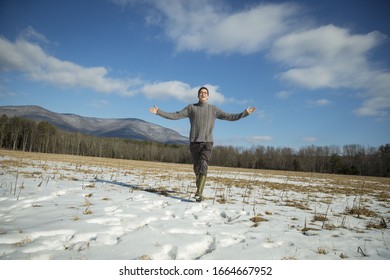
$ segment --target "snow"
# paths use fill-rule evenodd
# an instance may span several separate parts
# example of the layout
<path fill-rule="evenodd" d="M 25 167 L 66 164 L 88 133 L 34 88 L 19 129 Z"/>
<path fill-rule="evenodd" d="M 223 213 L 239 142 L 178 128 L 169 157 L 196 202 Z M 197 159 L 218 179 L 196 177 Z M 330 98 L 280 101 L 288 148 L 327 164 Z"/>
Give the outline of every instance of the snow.
<path fill-rule="evenodd" d="M 198 204 L 191 198 L 195 190 L 194 177 L 190 165 L 181 165 L 56 155 L 11 152 L 0 149 L 0 259 L 7 260 L 145 260 L 342 260 L 390 260 L 390 215 L 390 179 L 256 170 L 247 170 L 211 167 L 205 189 L 206 200 Z M 370 210 L 358 215 L 347 211 L 352 209 Z"/>

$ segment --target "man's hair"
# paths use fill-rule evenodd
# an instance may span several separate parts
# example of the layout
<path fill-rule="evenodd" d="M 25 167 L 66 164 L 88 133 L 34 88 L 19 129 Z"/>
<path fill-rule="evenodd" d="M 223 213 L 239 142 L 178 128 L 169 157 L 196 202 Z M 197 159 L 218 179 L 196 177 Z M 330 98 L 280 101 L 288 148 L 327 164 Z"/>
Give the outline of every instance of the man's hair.
<path fill-rule="evenodd" d="M 208 88 L 203 86 L 204 87 L 201 87 L 198 91 L 198 98 L 202 89 L 203 91 L 203 89 L 207 90 L 207 94 L 209 95 L 209 91 Z"/>

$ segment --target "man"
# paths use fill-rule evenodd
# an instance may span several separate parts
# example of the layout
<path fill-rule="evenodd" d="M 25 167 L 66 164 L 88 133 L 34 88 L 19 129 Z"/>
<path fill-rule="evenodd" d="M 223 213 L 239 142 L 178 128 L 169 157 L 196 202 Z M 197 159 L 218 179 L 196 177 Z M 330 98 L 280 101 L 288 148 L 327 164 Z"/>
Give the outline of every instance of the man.
<path fill-rule="evenodd" d="M 193 166 L 196 177 L 196 181 L 197 191 L 195 195 L 196 200 L 199 202 L 203 200 L 203 191 L 206 180 L 208 165 L 210 161 L 213 147 L 213 130 L 216 118 L 217 119 L 232 121 L 238 120 L 249 115 L 255 111 L 257 107 L 248 107 L 244 112 L 237 114 L 231 114 L 224 112 L 217 107 L 210 104 L 208 104 L 209 92 L 206 87 L 201 87 L 198 91 L 198 96 L 199 102 L 195 104 L 191 104 L 180 111 L 173 113 L 164 112 L 155 106 L 148 109 L 150 112 L 165 118 L 175 120 L 188 117 L 190 120 L 191 129 L 190 130 L 190 150 L 193 157 Z"/>

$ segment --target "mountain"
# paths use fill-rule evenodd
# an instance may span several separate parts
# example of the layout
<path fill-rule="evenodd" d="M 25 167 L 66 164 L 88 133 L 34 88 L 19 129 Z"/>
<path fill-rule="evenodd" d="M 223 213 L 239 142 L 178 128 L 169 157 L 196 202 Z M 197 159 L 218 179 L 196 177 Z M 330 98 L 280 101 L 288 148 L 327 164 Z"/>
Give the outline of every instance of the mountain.
<path fill-rule="evenodd" d="M 73 132 L 78 132 L 103 137 L 114 137 L 138 140 L 180 144 L 188 143 L 188 138 L 181 135 L 177 132 L 171 129 L 160 126 L 135 118 L 101 118 L 85 117 L 73 114 L 63 114 L 50 111 L 38 106 L 0 106 L 0 116 L 4 114 L 10 117 L 16 116 L 39 121 L 46 121 L 61 129 Z"/>

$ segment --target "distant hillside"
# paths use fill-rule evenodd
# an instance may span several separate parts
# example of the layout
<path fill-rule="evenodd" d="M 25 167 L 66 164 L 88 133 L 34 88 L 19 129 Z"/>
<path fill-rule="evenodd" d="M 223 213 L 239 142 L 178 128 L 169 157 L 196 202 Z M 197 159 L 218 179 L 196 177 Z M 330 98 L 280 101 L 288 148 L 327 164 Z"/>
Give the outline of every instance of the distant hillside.
<path fill-rule="evenodd" d="M 160 126 L 135 118 L 120 118 L 116 119 L 106 118 L 99 118 L 85 117 L 73 114 L 67 114 L 55 113 L 38 106 L 0 106 L 0 115 L 5 114 L 10 117 L 16 116 L 39 121 L 46 121 L 57 127 L 68 131 L 77 132 L 104 137 L 115 137 L 147 141 L 154 141 L 164 143 L 172 143 L 179 144 L 188 143 L 188 138 L 181 135 L 177 132 L 171 129 Z"/>

